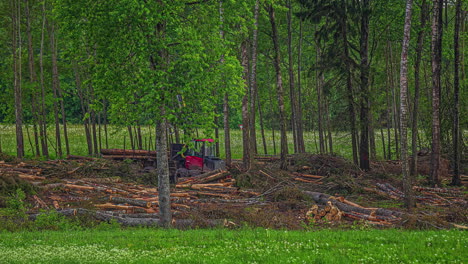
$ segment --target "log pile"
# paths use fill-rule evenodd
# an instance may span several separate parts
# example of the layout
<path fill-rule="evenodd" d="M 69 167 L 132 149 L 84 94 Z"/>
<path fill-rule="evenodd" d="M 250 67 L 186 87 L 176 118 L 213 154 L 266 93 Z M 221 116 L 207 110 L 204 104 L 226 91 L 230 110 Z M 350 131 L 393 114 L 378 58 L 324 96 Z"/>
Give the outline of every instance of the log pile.
<path fill-rule="evenodd" d="M 94 178 L 90 177 L 82 178 L 66 178 L 62 179 L 43 174 L 43 169 L 23 163 L 17 164 L 0 163 L 0 174 L 11 174 L 33 184 L 39 190 L 38 194 L 28 198 L 35 206 L 32 212 L 42 209 L 55 209 L 61 212 L 69 212 L 72 208 L 74 213 L 83 213 L 82 207 L 95 208 L 94 216 L 104 219 L 115 218 L 115 214 L 119 214 L 117 220 L 127 225 L 133 225 L 146 221 L 146 226 L 156 223 L 153 218 L 159 212 L 159 198 L 157 188 L 123 181 L 118 177 Z M 180 219 L 189 215 L 191 210 L 210 202 L 215 202 L 219 204 L 236 204 L 243 205 L 258 202 L 254 197 L 260 193 L 240 189 L 234 186 L 235 182 L 228 171 L 222 170 L 211 171 L 191 178 L 182 178 L 180 182 L 171 189 L 171 204 L 173 215 Z M 134 220 L 142 215 L 152 215 L 150 220 Z M 54 164 L 57 165 L 63 161 L 48 161 L 47 166 Z"/>
<path fill-rule="evenodd" d="M 309 174 L 305 174 L 297 172 L 293 172 L 291 176 L 296 181 L 307 183 L 317 184 L 321 184 L 323 183 L 322 180 L 324 177 L 324 176 L 313 175 Z"/>
<path fill-rule="evenodd" d="M 466 199 L 467 195 L 459 189 L 450 188 L 433 188 L 417 186 L 412 186 L 415 193 L 414 197 L 417 202 L 422 204 L 426 204 L 438 206 L 446 206 L 454 204 L 459 204 L 466 205 L 467 203 Z M 377 183 L 376 186 L 378 188 L 364 188 L 365 190 L 381 194 L 381 195 L 389 197 L 396 200 L 402 200 L 405 198 L 405 194 L 402 191 L 388 183 Z"/>
<path fill-rule="evenodd" d="M 156 151 L 142 150 L 112 149 L 101 149 L 101 152 L 102 158 L 106 159 L 117 160 L 132 159 L 141 160 L 156 159 Z"/>
<path fill-rule="evenodd" d="M 344 217 L 351 220 L 365 221 L 370 224 L 382 226 L 391 226 L 400 222 L 402 218 L 403 214 L 400 212 L 379 208 L 367 208 L 347 200 L 343 197 L 336 197 L 321 193 L 316 192 L 304 191 L 304 193 L 313 199 L 317 204 L 312 207 L 306 214 L 306 218 L 310 220 L 312 219 L 316 220 L 325 219 L 329 221 L 338 221 Z"/>
<path fill-rule="evenodd" d="M 330 222 L 335 221 L 340 221 L 344 213 L 340 210 L 329 201 L 328 201 L 326 205 L 318 205 L 316 204 L 312 206 L 306 214 L 306 218 L 309 222 L 316 221 L 324 220 L 324 219 Z"/>

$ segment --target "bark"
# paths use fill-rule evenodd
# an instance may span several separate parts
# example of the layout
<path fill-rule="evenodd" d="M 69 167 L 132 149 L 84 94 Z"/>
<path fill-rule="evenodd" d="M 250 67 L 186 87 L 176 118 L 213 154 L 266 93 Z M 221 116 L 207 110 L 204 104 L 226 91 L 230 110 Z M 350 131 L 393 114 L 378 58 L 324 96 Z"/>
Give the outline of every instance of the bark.
<path fill-rule="evenodd" d="M 399 120 L 399 111 L 397 98 L 396 93 L 396 89 L 397 89 L 394 82 L 394 76 L 393 57 L 392 46 L 390 40 L 387 44 L 389 55 L 389 59 L 390 71 L 389 75 L 391 92 L 392 100 L 393 104 L 392 105 L 393 129 L 395 141 L 396 157 L 399 158 L 399 133 L 398 133 L 400 129 Z"/>
<path fill-rule="evenodd" d="M 223 113 L 224 133 L 225 154 L 225 158 L 226 166 L 229 167 L 232 165 L 231 155 L 230 138 L 229 116 L 229 100 L 228 93 L 225 93 L 223 103 Z"/>
<path fill-rule="evenodd" d="M 319 146 L 320 152 L 321 154 L 325 153 L 325 146 L 324 142 L 325 142 L 324 136 L 323 125 L 323 108 L 322 91 L 323 79 L 324 77 L 322 72 L 319 68 L 316 71 L 316 83 L 317 93 L 318 115 L 318 126 L 319 142 Z M 318 41 L 316 41 L 316 48 L 317 52 L 316 57 L 316 64 L 319 65 L 319 59 L 321 55 L 321 50 Z"/>
<path fill-rule="evenodd" d="M 351 130 L 352 145 L 353 161 L 355 164 L 359 164 L 358 160 L 357 145 L 357 132 L 355 116 L 354 103 L 352 81 L 352 76 L 350 59 L 349 52 L 347 30 L 347 17 L 345 14 L 341 19 L 340 24 L 341 28 L 341 32 L 343 44 L 343 58 L 346 70 L 346 83 L 348 106 L 349 114 L 349 118 Z M 346 11 L 343 13 L 346 14 Z"/>
<path fill-rule="evenodd" d="M 417 175 L 417 154 L 418 123 L 419 100 L 420 94 L 420 66 L 422 57 L 423 47 L 425 32 L 425 28 L 427 20 L 428 14 L 428 6 L 426 0 L 423 0 L 421 8 L 420 24 L 420 28 L 418 32 L 416 52 L 416 57 L 414 69 L 415 87 L 413 106 L 412 117 L 412 128 L 411 126 L 412 134 L 412 157 L 410 165 L 410 175 Z"/>
<path fill-rule="evenodd" d="M 129 155 L 127 156 L 136 155 L 141 155 L 156 156 L 157 152 L 158 151 L 139 150 L 118 149 L 101 149 L 101 154 L 106 155 Z"/>
<path fill-rule="evenodd" d="M 391 111 L 390 95 L 389 90 L 391 89 L 389 69 L 389 59 L 388 52 L 387 48 L 385 51 L 386 67 L 387 78 L 386 79 L 386 88 L 385 92 L 386 98 L 386 108 L 387 106 L 386 117 L 387 137 L 387 143 L 388 141 L 387 148 L 388 146 L 387 155 L 387 159 L 390 160 L 392 159 L 391 144 L 391 128 L 392 124 Z"/>
<path fill-rule="evenodd" d="M 250 132 L 249 109 L 249 104 L 248 99 L 249 95 L 248 82 L 248 62 L 247 45 L 247 41 L 244 41 L 241 45 L 240 52 L 241 60 L 241 64 L 243 68 L 243 75 L 245 91 L 242 101 L 242 125 L 243 125 L 242 129 L 243 151 L 243 165 L 245 170 L 249 170 L 251 168 L 251 164 L 252 160 L 251 161 L 252 154 L 250 138 Z"/>
<path fill-rule="evenodd" d="M 431 184 L 437 187 L 440 183 L 439 175 L 440 159 L 440 105 L 441 83 L 441 71 L 442 25 L 442 12 L 443 0 L 433 0 L 433 7 L 432 33 L 431 46 L 432 70 L 432 140 L 431 169 Z"/>
<path fill-rule="evenodd" d="M 92 155 L 93 153 L 92 139 L 89 127 L 89 119 L 87 115 L 89 104 L 86 103 L 85 94 L 83 90 L 82 84 L 79 71 L 78 65 L 74 61 L 74 66 L 75 82 L 77 93 L 80 100 L 81 109 L 83 117 L 83 123 L 85 132 L 86 140 L 88 151 L 88 155 Z"/>
<path fill-rule="evenodd" d="M 286 157 L 288 153 L 287 137 L 286 130 L 286 123 L 284 101 L 284 94 L 283 83 L 281 73 L 281 67 L 280 50 L 278 37 L 278 33 L 275 18 L 275 11 L 272 5 L 269 5 L 268 9 L 270 21 L 272 28 L 272 38 L 274 49 L 274 65 L 276 73 L 277 94 L 278 98 L 279 114 L 279 118 L 281 134 L 281 149 L 280 154 L 281 160 L 280 169 L 287 169 L 287 162 Z"/>
<path fill-rule="evenodd" d="M 224 94 L 223 105 L 223 114 L 224 134 L 225 154 L 225 158 L 226 166 L 229 167 L 232 165 L 231 154 L 230 139 L 230 135 L 229 112 L 229 96 L 227 92 Z M 219 3 L 219 13 L 221 24 L 223 23 L 224 19 L 223 14 L 224 10 L 222 4 L 222 0 L 220 0 Z M 224 39 L 224 31 L 222 27 L 220 30 L 220 37 L 223 41 Z M 220 62 L 224 64 L 224 56 L 221 56 Z"/>
<path fill-rule="evenodd" d="M 52 22 L 49 29 L 50 41 L 51 56 L 52 64 L 52 87 L 54 100 L 53 105 L 54 111 L 55 125 L 56 147 L 56 154 L 59 158 L 63 156 L 60 130 L 59 109 L 58 102 L 60 99 L 58 93 L 58 85 L 59 80 L 57 63 L 57 59 L 55 50 L 56 46 L 55 41 L 55 34 L 54 25 Z"/>
<path fill-rule="evenodd" d="M 303 35 L 302 20 L 300 20 L 299 23 L 299 34 L 298 53 L 297 68 L 298 66 L 297 73 L 297 94 L 298 98 L 296 108 L 297 106 L 297 121 L 296 119 L 297 125 L 297 133 L 299 141 L 300 147 L 299 146 L 300 153 L 302 153 L 306 152 L 306 151 L 303 133 L 304 129 L 302 109 L 302 96 L 301 77 L 301 73 L 302 67 L 301 63 L 302 55 L 302 47 Z"/>
<path fill-rule="evenodd" d="M 262 107 L 260 101 L 260 99 L 257 103 L 259 115 L 260 123 L 261 134 L 262 138 L 262 143 L 265 156 L 266 155 L 268 154 L 267 148 L 265 135 L 264 122 L 263 118 Z M 257 93 L 257 98 L 259 98 L 258 95 Z M 258 94 L 258 89 L 257 92 Z"/>
<path fill-rule="evenodd" d="M 333 154 L 333 147 L 332 132 L 330 116 L 329 111 L 329 104 L 327 100 L 325 100 L 326 107 L 325 110 L 326 119 L 328 134 L 328 144 L 329 148 L 328 150 L 330 154 Z"/>
<path fill-rule="evenodd" d="M 360 45 L 360 54 L 361 58 L 360 67 L 361 95 L 360 118 L 361 134 L 359 147 L 360 167 L 361 169 L 366 171 L 370 170 L 369 151 L 369 73 L 368 50 L 369 22 L 369 0 L 363 0 L 362 3 L 361 30 Z"/>
<path fill-rule="evenodd" d="M 297 102 L 295 88 L 295 81 L 293 56 L 292 45 L 292 13 L 291 0 L 287 1 L 288 14 L 287 12 L 288 36 L 288 57 L 289 67 L 288 65 L 290 95 L 291 117 L 292 130 L 294 146 L 294 150 L 296 153 L 300 153 L 299 146 L 298 130 L 297 113 Z"/>
<path fill-rule="evenodd" d="M 47 118 L 45 100 L 46 95 L 44 81 L 43 52 L 44 54 L 44 43 L 45 29 L 46 21 L 45 0 L 42 7 L 42 23 L 41 34 L 40 53 L 39 57 L 40 71 L 41 96 L 41 110 L 40 127 L 41 125 L 40 132 L 41 142 L 42 154 L 48 159 L 49 153 L 47 139 Z"/>
<path fill-rule="evenodd" d="M 63 130 L 63 134 L 65 143 L 66 153 L 68 155 L 70 154 L 70 150 L 68 137 L 67 124 L 64 103 L 64 98 L 62 94 L 62 90 L 60 86 L 60 83 L 58 69 L 58 54 L 57 56 L 58 50 L 57 45 L 55 37 L 55 26 L 54 22 L 51 22 L 50 35 L 51 50 L 52 64 L 52 72 L 53 84 L 56 95 L 59 102 L 62 120 Z M 60 143 L 59 152 L 59 156 L 62 156 L 61 144 Z M 57 143 L 58 145 L 60 141 L 58 137 Z M 60 130 L 59 133 L 60 135 Z"/>
<path fill-rule="evenodd" d="M 250 124 L 249 123 L 250 133 L 250 147 L 252 154 L 256 154 L 258 152 L 257 148 L 256 129 L 255 125 L 256 123 L 256 113 L 257 89 L 257 57 L 258 35 L 258 26 L 259 4 L 259 0 L 255 0 L 254 19 L 254 24 L 252 42 L 252 49 L 250 79 L 250 116 L 249 120 Z"/>
<path fill-rule="evenodd" d="M 403 181 L 403 189 L 405 196 L 405 206 L 408 208 L 413 208 L 415 204 L 414 198 L 412 190 L 413 178 L 410 174 L 408 159 L 407 132 L 408 108 L 407 104 L 408 100 L 408 55 L 410 38 L 411 28 L 412 0 L 407 0 L 406 5 L 406 9 L 404 29 L 401 58 L 400 75 L 400 118 L 401 136 L 400 138 Z"/>
<path fill-rule="evenodd" d="M 37 82 L 37 78 L 35 70 L 34 59 L 33 42 L 31 30 L 31 18 L 29 5 L 29 1 L 25 0 L 26 31 L 28 42 L 28 55 L 29 77 L 29 81 L 31 85 L 32 93 L 31 91 L 32 96 L 31 101 L 31 113 L 33 117 L 33 126 L 35 154 L 36 158 L 40 156 L 40 149 L 39 144 L 40 146 L 37 124 L 38 126 L 40 116 L 39 103 L 39 99 L 40 97 L 38 91 Z"/>
<path fill-rule="evenodd" d="M 126 203 L 126 204 L 138 206 L 146 208 L 150 208 L 151 206 L 151 202 L 149 201 L 135 199 L 123 197 L 118 197 L 110 196 L 109 199 L 109 201 L 116 203 Z"/>
<path fill-rule="evenodd" d="M 453 175 L 451 184 L 457 186 L 461 185 L 460 170 L 459 171 L 460 163 L 460 137 L 459 114 L 460 110 L 459 109 L 460 105 L 459 98 L 459 91 L 460 81 L 459 83 L 460 54 L 459 43 L 460 27 L 462 20 L 462 5 L 461 0 L 457 0 L 456 5 L 456 9 L 454 35 L 454 103 L 453 132 Z"/>
<path fill-rule="evenodd" d="M 13 66 L 14 76 L 15 118 L 16 136 L 16 141 L 17 157 L 21 159 L 24 157 L 24 140 L 22 127 L 23 125 L 22 95 L 21 80 L 21 38 L 20 15 L 20 1 L 12 0 L 12 24 L 13 28 L 12 33 Z"/>
<path fill-rule="evenodd" d="M 157 132 L 156 136 L 157 146 L 157 162 L 158 182 L 159 204 L 161 225 L 164 227 L 168 227 L 171 225 L 172 217 L 171 213 L 170 196 L 169 168 L 168 161 L 167 151 L 166 134 L 166 122 L 165 118 L 161 118 L 157 124 Z M 162 106 L 160 112 L 161 110 L 161 117 L 165 116 L 164 106 Z"/>
<path fill-rule="evenodd" d="M 381 139 L 382 144 L 383 158 L 385 159 L 387 158 L 386 151 L 385 139 L 383 131 L 383 130 L 382 126 L 380 129 Z"/>
<path fill-rule="evenodd" d="M 378 208 L 374 210 L 356 206 L 350 205 L 339 201 L 335 199 L 331 196 L 326 194 L 316 192 L 304 191 L 303 193 L 307 195 L 313 199 L 317 203 L 321 204 L 325 204 L 329 201 L 339 209 L 345 212 L 356 212 L 369 215 L 373 214 L 373 215 L 390 217 L 394 216 L 395 217 L 402 217 L 403 213 L 386 209 Z"/>

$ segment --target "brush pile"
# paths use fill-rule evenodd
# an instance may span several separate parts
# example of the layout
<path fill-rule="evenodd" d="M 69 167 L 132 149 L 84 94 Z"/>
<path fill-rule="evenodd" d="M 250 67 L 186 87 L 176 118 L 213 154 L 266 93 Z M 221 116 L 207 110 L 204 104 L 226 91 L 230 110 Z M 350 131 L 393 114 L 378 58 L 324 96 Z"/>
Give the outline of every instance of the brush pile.
<path fill-rule="evenodd" d="M 415 195 L 414 197 L 418 203 L 431 205 L 438 206 L 446 206 L 455 204 L 462 205 L 466 205 L 468 196 L 463 191 L 458 189 L 438 188 L 433 188 L 417 186 L 413 186 L 413 190 Z M 391 198 L 397 200 L 402 200 L 405 198 L 405 194 L 402 191 L 388 183 L 377 183 L 375 188 L 364 188 L 365 190 L 380 194 Z"/>

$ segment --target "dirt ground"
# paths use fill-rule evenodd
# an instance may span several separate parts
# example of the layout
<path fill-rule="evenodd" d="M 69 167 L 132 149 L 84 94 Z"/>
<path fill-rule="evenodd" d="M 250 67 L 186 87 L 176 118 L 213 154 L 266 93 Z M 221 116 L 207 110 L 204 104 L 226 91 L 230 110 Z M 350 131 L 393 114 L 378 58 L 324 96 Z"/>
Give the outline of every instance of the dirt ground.
<path fill-rule="evenodd" d="M 192 227 L 211 226 L 215 223 L 230 227 L 249 226 L 273 228 L 301 229 L 315 227 L 327 227 L 348 228 L 356 225 L 373 226 L 380 228 L 393 227 L 422 228 L 463 228 L 468 222 L 466 187 L 444 187 L 450 182 L 449 163 L 443 159 L 441 170 L 443 188 L 434 189 L 428 188 L 427 177 L 430 168 L 429 159 L 423 156 L 418 161 L 419 174 L 414 185 L 417 207 L 410 211 L 404 210 L 401 175 L 401 164 L 397 161 L 372 162 L 372 171 L 365 172 L 343 158 L 326 155 L 305 154 L 289 156 L 287 170 L 280 170 L 277 157 L 259 157 L 247 172 L 238 161 L 228 170 L 204 177 L 180 178 L 178 184 L 172 186 L 172 207 L 174 220 L 189 220 Z M 125 224 L 132 220 L 157 219 L 158 211 L 157 174 L 153 167 L 144 167 L 142 163 L 129 161 L 118 161 L 90 158 L 79 160 L 31 161 L 23 162 L 0 162 L 0 207 L 5 206 L 5 200 L 17 188 L 23 189 L 28 195 L 27 200 L 31 205 L 30 214 L 37 214 L 42 209 L 76 213 L 76 209 L 97 212 L 102 216 L 99 220 L 115 218 Z"/>

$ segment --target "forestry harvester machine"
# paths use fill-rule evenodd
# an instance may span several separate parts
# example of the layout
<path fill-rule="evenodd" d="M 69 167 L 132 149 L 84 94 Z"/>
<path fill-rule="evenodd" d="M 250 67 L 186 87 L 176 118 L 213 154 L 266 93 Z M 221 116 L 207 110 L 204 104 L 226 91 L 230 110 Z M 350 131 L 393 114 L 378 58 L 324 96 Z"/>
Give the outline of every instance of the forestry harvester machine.
<path fill-rule="evenodd" d="M 171 183 L 176 183 L 178 178 L 183 177 L 191 177 L 210 171 L 220 169 L 225 169 L 225 162 L 220 158 L 215 156 L 214 139 L 196 139 L 191 142 L 190 146 L 183 144 L 171 144 L 170 155 L 171 170 L 170 179 Z"/>

